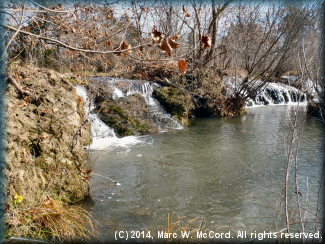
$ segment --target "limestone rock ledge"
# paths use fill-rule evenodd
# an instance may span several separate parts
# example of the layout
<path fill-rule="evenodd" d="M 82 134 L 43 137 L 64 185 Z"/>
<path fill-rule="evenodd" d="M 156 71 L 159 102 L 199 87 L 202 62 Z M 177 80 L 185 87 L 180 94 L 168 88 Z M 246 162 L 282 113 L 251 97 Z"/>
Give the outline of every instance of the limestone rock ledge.
<path fill-rule="evenodd" d="M 154 90 L 153 95 L 159 102 L 163 105 L 167 112 L 176 117 L 181 124 L 186 125 L 190 124 L 190 120 L 194 118 L 193 113 L 194 115 L 195 106 L 189 94 L 185 94 L 179 89 L 177 89 L 172 87 L 168 87 L 164 86 L 166 87 L 161 87 Z"/>
<path fill-rule="evenodd" d="M 31 207 L 43 198 L 48 196 L 68 202 L 80 200 L 89 194 L 89 188 L 88 177 L 83 168 L 83 153 L 82 146 L 87 144 L 89 140 L 89 130 L 88 123 L 85 117 L 85 104 L 82 98 L 77 95 L 74 86 L 69 82 L 76 78 L 68 74 L 59 74 L 52 70 L 43 70 L 29 77 L 26 73 L 22 73 L 19 82 L 23 89 L 31 92 L 31 96 L 24 96 L 9 82 L 6 93 L 7 97 L 7 143 L 8 157 L 4 175 L 7 179 L 6 188 L 7 199 L 12 200 L 15 194 L 23 196 L 22 206 Z"/>

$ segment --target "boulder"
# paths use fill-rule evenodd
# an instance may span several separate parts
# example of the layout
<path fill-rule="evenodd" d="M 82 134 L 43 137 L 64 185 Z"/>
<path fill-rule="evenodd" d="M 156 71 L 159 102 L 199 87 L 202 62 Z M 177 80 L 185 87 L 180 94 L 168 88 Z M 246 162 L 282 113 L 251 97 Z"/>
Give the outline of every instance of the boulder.
<path fill-rule="evenodd" d="M 188 125 L 193 117 L 193 113 L 195 108 L 195 106 L 190 95 L 190 94 L 187 93 L 182 91 L 181 89 L 172 87 L 168 87 L 164 86 L 166 87 L 160 87 L 154 90 L 153 94 L 154 98 L 156 98 L 165 109 L 165 110 L 173 116 L 177 118 L 180 123 L 184 125 Z"/>
<path fill-rule="evenodd" d="M 136 94 L 125 97 L 121 97 L 114 100 L 107 100 L 102 102 L 98 104 L 97 108 L 92 111 L 92 113 L 98 113 L 101 120 L 109 126 L 114 129 L 115 133 L 120 137 L 132 135 L 142 135 L 148 133 L 156 132 L 158 130 L 157 127 L 148 115 L 148 106 L 145 101 L 143 97 L 139 94 Z"/>

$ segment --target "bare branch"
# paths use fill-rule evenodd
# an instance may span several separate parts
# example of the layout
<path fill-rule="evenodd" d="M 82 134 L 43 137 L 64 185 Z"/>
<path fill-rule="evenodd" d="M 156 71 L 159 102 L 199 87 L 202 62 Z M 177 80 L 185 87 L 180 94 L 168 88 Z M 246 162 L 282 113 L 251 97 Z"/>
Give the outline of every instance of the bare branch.
<path fill-rule="evenodd" d="M 9 74 L 8 78 L 9 80 L 22 95 L 26 95 L 29 96 L 32 94 L 28 91 L 23 90 L 16 80 L 11 76 Z"/>
<path fill-rule="evenodd" d="M 29 32 L 21 30 L 17 31 L 26 35 L 27 35 L 35 37 L 39 39 L 41 39 L 53 42 L 54 43 L 59 46 L 61 46 L 71 50 L 87 53 L 107 54 L 113 53 L 116 53 L 116 51 L 101 51 L 97 50 L 82 49 L 74 47 L 62 42 L 52 38 L 46 37 Z M 127 49 L 118 52 L 124 53 L 130 50 L 133 50 L 139 47 L 144 46 L 145 46 L 151 43 L 152 42 L 150 42 L 140 45 Z M 2 26 L 9 29 L 10 30 L 16 31 L 19 30 L 13 27 L 1 24 L 0 25 Z"/>

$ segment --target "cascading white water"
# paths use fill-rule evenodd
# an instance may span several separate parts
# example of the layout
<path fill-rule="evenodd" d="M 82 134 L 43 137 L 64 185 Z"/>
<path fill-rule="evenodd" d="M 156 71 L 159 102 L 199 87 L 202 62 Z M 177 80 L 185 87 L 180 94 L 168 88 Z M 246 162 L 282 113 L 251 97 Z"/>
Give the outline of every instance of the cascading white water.
<path fill-rule="evenodd" d="M 250 97 L 246 103 L 246 107 L 256 106 L 273 105 L 297 105 L 299 101 L 299 105 L 306 105 L 307 103 L 306 98 L 306 94 L 293 87 L 279 83 L 270 83 L 260 91 L 254 96 Z"/>
<path fill-rule="evenodd" d="M 152 98 L 152 92 L 153 92 L 155 88 L 148 82 L 147 82 L 143 84 L 141 83 L 132 83 L 129 88 L 126 94 L 126 96 L 132 95 L 137 93 L 143 96 L 147 104 L 151 106 L 157 106 L 157 102 Z M 155 85 L 159 86 L 156 84 L 155 84 Z"/>
<path fill-rule="evenodd" d="M 124 95 L 122 91 L 116 87 L 115 88 L 112 94 L 113 99 L 119 98 L 120 97 L 124 97 Z"/>
<path fill-rule="evenodd" d="M 91 114 L 90 112 L 94 107 L 91 102 L 87 95 L 86 89 L 81 86 L 76 86 L 76 92 L 78 96 L 82 97 L 86 104 L 85 109 L 87 117 L 90 123 L 90 128 L 92 139 L 91 145 L 84 147 L 84 149 L 97 150 L 106 150 L 114 146 L 126 147 L 142 142 L 141 139 L 134 136 L 129 136 L 121 138 L 117 137 L 113 129 L 109 127 L 103 122 L 98 118 L 97 114 Z"/>
<path fill-rule="evenodd" d="M 93 109 L 92 105 L 88 98 L 87 93 L 85 88 L 81 86 L 76 86 L 76 92 L 78 96 L 82 97 L 82 98 L 85 102 L 86 103 L 85 107 L 85 111 L 88 116 L 89 112 L 89 111 Z"/>
<path fill-rule="evenodd" d="M 165 128 L 166 129 L 183 129 L 184 127 L 174 119 L 164 110 L 157 100 L 152 97 L 152 94 L 155 88 L 160 86 L 158 84 L 152 83 L 147 82 L 143 83 L 139 81 L 122 80 L 117 82 L 117 80 L 113 79 L 112 80 L 108 79 L 107 82 L 114 90 L 113 95 L 113 100 L 114 99 L 127 96 L 136 94 L 140 94 L 145 100 L 148 106 L 148 115 L 154 122 L 158 124 L 158 128 L 160 132 L 166 132 Z M 124 95 L 123 91 L 118 88 L 117 84 L 120 82 L 122 83 L 124 81 L 130 83 L 128 89 Z M 163 124 L 169 124 L 164 126 Z M 115 94 L 120 94 L 118 95 L 114 95 Z"/>
<path fill-rule="evenodd" d="M 117 138 L 117 137 L 113 129 L 109 127 L 103 122 L 98 118 L 97 114 L 89 114 L 88 117 L 90 119 L 91 123 L 91 134 L 93 138 Z"/>
<path fill-rule="evenodd" d="M 297 105 L 299 99 L 299 105 L 307 105 L 306 98 L 306 94 L 291 86 L 279 83 L 269 83 L 254 95 L 249 97 L 245 103 L 245 107 L 252 107 L 270 105 Z M 225 89 L 225 95 L 230 96 L 234 95 L 234 92 L 243 80 L 239 78 L 229 77 L 224 77 L 223 81 Z M 255 83 L 259 84 L 260 80 Z M 245 91 L 243 95 L 247 94 Z"/>

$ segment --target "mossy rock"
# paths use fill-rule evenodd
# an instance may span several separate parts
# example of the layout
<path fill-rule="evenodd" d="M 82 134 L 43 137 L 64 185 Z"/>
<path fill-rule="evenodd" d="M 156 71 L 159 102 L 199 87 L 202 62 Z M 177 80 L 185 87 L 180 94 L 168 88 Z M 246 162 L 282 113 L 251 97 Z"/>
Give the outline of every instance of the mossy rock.
<path fill-rule="evenodd" d="M 192 117 L 195 106 L 194 105 L 190 95 L 185 93 L 181 90 L 176 88 L 170 87 L 161 87 L 157 89 L 153 92 L 153 96 L 164 106 L 167 112 L 174 116 L 178 119 L 180 123 L 185 124 L 183 125 L 189 124 Z"/>
<path fill-rule="evenodd" d="M 109 101 L 104 101 L 99 105 L 95 111 L 99 113 L 101 120 L 105 123 L 110 127 L 113 128 L 116 134 L 121 137 L 133 135 L 142 135 L 150 131 L 150 126 L 134 116 L 129 111 L 125 110 Z"/>
<path fill-rule="evenodd" d="M 70 78 L 69 81 L 74 84 L 79 84 L 79 83 L 76 79 Z"/>

